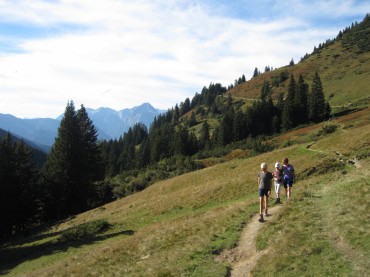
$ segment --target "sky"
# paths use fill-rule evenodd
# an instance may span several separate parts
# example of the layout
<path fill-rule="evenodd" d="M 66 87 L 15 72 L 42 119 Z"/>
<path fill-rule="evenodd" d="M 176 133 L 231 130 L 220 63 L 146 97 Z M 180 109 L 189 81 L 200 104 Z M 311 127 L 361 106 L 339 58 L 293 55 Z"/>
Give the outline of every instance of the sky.
<path fill-rule="evenodd" d="M 77 110 L 82 104 L 88 108 L 108 107 L 117 110 L 134 107 L 149 101 L 155 108 L 166 110 L 193 96 L 211 83 L 220 83 L 226 87 L 244 74 L 248 81 L 256 67 L 262 72 L 266 66 L 277 68 L 286 65 L 293 59 L 296 63 L 307 53 L 311 53 L 314 46 L 333 38 L 342 30 L 356 21 L 360 22 L 370 10 L 370 1 L 317 1 L 289 0 L 285 1 L 255 0 L 115 0 L 94 1 L 88 0 L 0 0 L 0 113 L 13 115 L 20 118 L 55 118 L 63 113 L 68 101 L 74 101 Z"/>

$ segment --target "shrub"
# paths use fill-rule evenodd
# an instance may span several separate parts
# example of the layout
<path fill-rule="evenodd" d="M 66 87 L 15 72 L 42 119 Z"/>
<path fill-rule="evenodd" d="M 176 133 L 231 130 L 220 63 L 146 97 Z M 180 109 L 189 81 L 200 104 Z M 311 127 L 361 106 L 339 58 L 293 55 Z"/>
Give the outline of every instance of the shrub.
<path fill-rule="evenodd" d="M 340 125 L 329 123 L 325 123 L 321 130 L 319 131 L 319 135 L 324 135 L 332 133 L 336 131 L 339 126 Z"/>
<path fill-rule="evenodd" d="M 68 241 L 80 241 L 93 238 L 99 233 L 105 230 L 109 227 L 109 223 L 105 220 L 103 219 L 99 219 L 101 220 L 97 220 L 85 223 L 82 224 L 72 228 L 65 231 L 61 234 L 61 240 Z"/>

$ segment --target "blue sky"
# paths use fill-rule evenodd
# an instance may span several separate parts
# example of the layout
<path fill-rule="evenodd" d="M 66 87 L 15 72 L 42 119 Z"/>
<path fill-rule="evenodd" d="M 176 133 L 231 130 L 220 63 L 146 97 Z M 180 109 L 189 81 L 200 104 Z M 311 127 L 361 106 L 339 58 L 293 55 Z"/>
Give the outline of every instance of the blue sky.
<path fill-rule="evenodd" d="M 56 117 L 63 113 L 68 100 L 74 100 L 77 107 L 82 104 L 90 108 L 108 107 L 118 110 L 135 106 L 148 102 L 161 109 L 169 108 L 200 91 L 205 84 L 220 82 L 226 87 L 243 74 L 249 79 L 255 67 L 262 69 L 268 65 L 275 68 L 288 64 L 292 57 L 297 63 L 305 53 L 310 53 L 315 46 L 329 38 L 334 38 L 338 32 L 355 21 L 361 21 L 370 10 L 370 1 L 313 1 L 291 0 L 285 1 L 201 0 L 197 1 L 175 0 L 106 0 L 102 1 L 80 0 L 56 0 L 52 1 L 30 0 L 0 0 L 0 113 L 9 113 L 21 118 Z"/>

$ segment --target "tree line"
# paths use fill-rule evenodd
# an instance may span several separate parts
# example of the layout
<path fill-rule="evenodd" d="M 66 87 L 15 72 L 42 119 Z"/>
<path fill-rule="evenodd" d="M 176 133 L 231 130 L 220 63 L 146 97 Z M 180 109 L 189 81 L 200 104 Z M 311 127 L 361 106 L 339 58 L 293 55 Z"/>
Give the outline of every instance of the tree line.
<path fill-rule="evenodd" d="M 204 151 L 208 151 L 250 138 L 257 138 L 261 136 L 267 136 L 291 129 L 310 122 L 320 122 L 328 119 L 330 115 L 330 106 L 325 99 L 321 81 L 319 74 L 315 72 L 310 91 L 308 85 L 300 74 L 296 83 L 294 75 L 290 76 L 289 84 L 287 93 L 279 95 L 278 100 L 274 102 L 272 98 L 272 87 L 267 80 L 263 85 L 259 99 L 245 111 L 232 98 L 220 84 L 211 84 L 208 89 L 204 87 L 201 94 L 196 94 L 192 100 L 185 101 L 190 103 L 191 115 L 181 111 L 177 106 L 156 117 L 148 130 L 143 124 L 137 124 L 132 127 L 118 140 L 105 141 L 101 143 L 106 176 L 114 176 L 123 171 L 132 170 L 138 170 L 156 165 L 159 161 L 173 157 L 191 157 Z M 218 123 L 212 130 L 208 120 L 210 118 L 217 119 Z M 199 126 L 196 132 L 192 126 Z"/>
<path fill-rule="evenodd" d="M 359 54 L 364 53 L 370 50 L 370 45 L 369 41 L 370 33 L 369 29 L 370 27 L 370 16 L 368 12 L 361 23 L 356 22 L 351 24 L 351 26 L 347 27 L 338 33 L 336 37 L 332 39 L 328 39 L 324 42 L 319 44 L 317 48 L 315 45 L 311 54 L 306 53 L 301 59 L 302 61 L 308 58 L 313 55 L 320 53 L 321 50 L 328 47 L 333 44 L 337 41 L 341 41 L 343 46 L 348 50 L 353 50 Z"/>

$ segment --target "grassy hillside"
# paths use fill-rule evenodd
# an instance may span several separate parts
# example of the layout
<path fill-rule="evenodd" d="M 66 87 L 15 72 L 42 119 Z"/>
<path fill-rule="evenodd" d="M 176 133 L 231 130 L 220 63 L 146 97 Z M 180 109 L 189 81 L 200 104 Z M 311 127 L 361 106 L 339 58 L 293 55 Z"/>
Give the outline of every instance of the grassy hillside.
<path fill-rule="evenodd" d="M 369 17 L 357 27 L 342 36 L 344 37 L 336 41 L 332 44 L 321 49 L 307 58 L 293 66 L 288 66 L 264 73 L 252 79 L 233 88 L 230 92 L 233 96 L 249 99 L 258 97 L 264 81 L 268 81 L 271 83 L 274 76 L 278 76 L 283 71 L 287 70 L 289 77 L 292 73 L 298 79 L 299 74 L 302 74 L 306 82 L 310 85 L 315 72 L 318 71 L 322 81 L 324 91 L 327 98 L 334 111 L 350 107 L 361 107 L 368 106 L 370 99 L 370 53 L 368 48 L 357 44 L 359 40 L 369 45 L 370 22 Z M 287 80 L 278 87 L 273 87 L 273 95 L 277 96 L 281 92 L 286 93 L 289 81 Z"/>
<path fill-rule="evenodd" d="M 256 177 L 261 161 L 271 165 L 287 155 L 296 168 L 299 180 L 293 190 L 293 199 L 284 205 L 278 221 L 265 223 L 257 239 L 257 249 L 270 249 L 253 272 L 256 276 L 282 274 L 289 276 L 364 276 L 370 272 L 367 260 L 370 255 L 370 208 L 368 198 L 370 186 L 370 108 L 340 118 L 330 123 L 331 129 L 324 123 L 297 130 L 275 139 L 281 148 L 269 153 L 251 158 L 237 159 L 155 184 L 143 191 L 60 223 L 31 237 L 19 238 L 2 244 L 0 250 L 0 275 L 21 276 L 226 276 L 229 271 L 227 262 L 217 262 L 215 258 L 222 250 L 235 247 L 244 226 L 250 222 L 250 217 L 258 211 L 258 204 Z M 109 223 L 109 227 L 93 230 L 87 237 L 84 222 L 96 226 L 103 220 Z"/>

